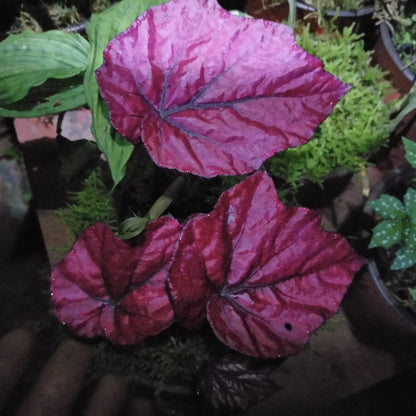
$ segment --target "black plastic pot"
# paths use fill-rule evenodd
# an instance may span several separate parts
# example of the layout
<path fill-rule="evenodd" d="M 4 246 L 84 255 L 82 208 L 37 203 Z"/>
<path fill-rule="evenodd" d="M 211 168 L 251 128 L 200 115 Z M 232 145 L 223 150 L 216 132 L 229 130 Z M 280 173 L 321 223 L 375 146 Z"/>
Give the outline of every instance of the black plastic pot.
<path fill-rule="evenodd" d="M 406 353 L 410 353 L 416 351 L 416 317 L 403 308 L 395 299 L 381 278 L 377 267 L 374 262 L 370 262 L 362 272 L 356 276 L 355 280 L 344 299 L 343 304 L 344 309 L 347 315 L 351 320 L 357 334 L 387 349 L 404 351 Z"/>
<path fill-rule="evenodd" d="M 379 65 L 383 70 L 388 71 L 388 76 L 395 87 L 402 93 L 408 93 L 412 87 L 416 80 L 415 74 L 405 66 L 394 46 L 389 28 L 385 22 L 380 25 L 379 32 L 374 47 L 373 62 Z"/>
<path fill-rule="evenodd" d="M 337 27 L 341 30 L 345 27 L 355 24 L 355 29 L 357 33 L 364 33 L 366 44 L 369 45 L 373 43 L 375 39 L 375 27 L 372 15 L 374 10 L 374 6 L 367 6 L 356 10 L 329 10 L 327 16 L 328 20 L 336 18 L 334 22 Z M 262 0 L 247 0 L 245 6 L 245 12 L 257 18 L 262 18 L 274 21 L 280 22 L 287 19 L 289 11 L 288 3 L 286 2 L 265 8 L 263 8 Z M 305 20 L 310 24 L 313 31 L 319 31 L 320 29 L 316 16 L 312 15 L 317 11 L 313 7 L 300 1 L 296 1 L 297 13 L 297 18 Z"/>
<path fill-rule="evenodd" d="M 329 20 L 335 19 L 334 22 L 336 26 L 339 30 L 343 30 L 344 27 L 348 27 L 355 23 L 355 32 L 364 34 L 366 44 L 369 45 L 373 43 L 375 39 L 375 25 L 372 17 L 374 10 L 374 6 L 366 6 L 359 9 L 353 10 L 328 10 L 326 18 Z M 316 17 L 309 16 L 317 11 L 315 8 L 301 1 L 297 1 L 297 17 L 308 21 L 311 25 L 312 29 L 317 30 L 319 29 L 318 23 Z"/>
<path fill-rule="evenodd" d="M 372 15 L 374 11 L 374 6 L 366 6 L 359 9 L 345 10 L 328 10 L 327 16 L 330 20 L 336 17 L 336 24 L 341 28 L 349 26 L 354 23 L 361 29 L 366 30 L 368 25 L 372 23 Z M 298 12 L 299 17 L 304 17 L 308 14 L 316 12 L 315 8 L 301 1 L 296 2 L 297 6 Z"/>
<path fill-rule="evenodd" d="M 382 279 L 377 257 L 381 250 L 373 249 L 369 250 L 368 245 L 371 238 L 371 229 L 376 224 L 373 210 L 365 205 L 360 213 L 351 220 L 351 224 L 344 226 L 343 233 L 352 236 L 351 243 L 358 252 L 371 259 L 366 267 L 356 276 L 343 301 L 343 306 L 353 325 L 356 330 L 357 334 L 386 348 L 405 353 L 416 353 L 416 316 L 407 310 L 397 301 L 384 282 L 386 278 L 386 274 Z M 416 176 L 416 171 L 407 164 L 390 172 L 373 188 L 368 200 L 373 200 L 377 198 L 383 193 L 388 193 L 398 197 L 404 194 L 409 185 Z M 390 272 L 388 266 L 383 269 L 384 274 Z"/>

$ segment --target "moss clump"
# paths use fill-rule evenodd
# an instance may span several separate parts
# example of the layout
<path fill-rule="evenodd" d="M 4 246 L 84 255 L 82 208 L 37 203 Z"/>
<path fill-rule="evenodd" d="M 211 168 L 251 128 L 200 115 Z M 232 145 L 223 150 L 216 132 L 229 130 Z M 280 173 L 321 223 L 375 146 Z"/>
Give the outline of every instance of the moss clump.
<path fill-rule="evenodd" d="M 359 35 L 353 33 L 353 27 L 344 28 L 343 32 L 329 32 L 319 35 L 312 34 L 307 26 L 297 40 L 300 46 L 308 52 L 322 60 L 326 70 L 344 82 L 352 85 L 351 89 L 340 101 L 329 116 L 317 129 L 312 140 L 305 145 L 282 152 L 269 159 L 268 164 L 271 173 L 287 184 L 282 191 L 288 194 L 294 194 L 304 180 L 308 179 L 315 183 L 322 183 L 323 179 L 335 168 L 343 167 L 357 174 L 367 163 L 367 158 L 386 142 L 389 134 L 390 106 L 385 104 L 384 99 L 390 90 L 391 84 L 383 80 L 384 73 L 377 67 L 370 66 L 371 51 L 365 51 L 363 41 Z"/>
<path fill-rule="evenodd" d="M 104 222 L 114 228 L 116 225 L 116 211 L 114 201 L 111 193 L 102 178 L 102 173 L 100 169 L 96 169 L 84 182 L 83 187 L 79 192 L 70 193 L 70 203 L 65 207 L 54 211 L 58 217 L 74 234 L 77 237 L 89 226 L 97 222 Z"/>
<path fill-rule="evenodd" d="M 61 28 L 67 26 L 73 25 L 78 23 L 82 20 L 80 15 L 76 6 L 67 6 L 63 4 L 59 3 L 55 3 L 48 7 L 48 12 L 49 16 L 57 28 Z"/>
<path fill-rule="evenodd" d="M 157 336 L 149 338 L 134 346 L 116 346 L 106 341 L 101 341 L 95 346 L 92 373 L 94 378 L 98 378 L 109 372 L 122 375 L 139 384 L 154 389 L 165 389 L 167 385 L 188 385 L 193 382 L 202 362 L 210 356 L 206 343 L 200 336 L 193 337 L 188 334 L 178 333 L 172 328 Z"/>

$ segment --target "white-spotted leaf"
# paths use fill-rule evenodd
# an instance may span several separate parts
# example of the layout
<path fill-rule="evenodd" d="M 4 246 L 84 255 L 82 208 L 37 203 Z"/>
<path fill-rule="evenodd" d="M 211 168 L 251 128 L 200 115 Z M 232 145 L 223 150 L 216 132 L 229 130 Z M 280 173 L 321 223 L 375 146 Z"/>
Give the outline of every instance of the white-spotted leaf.
<path fill-rule="evenodd" d="M 402 218 L 406 215 L 406 211 L 404 206 L 402 202 L 397 198 L 393 196 L 385 194 L 382 194 L 379 199 L 369 202 L 368 205 L 374 209 L 376 213 L 377 213 L 386 219 L 395 219 Z"/>
<path fill-rule="evenodd" d="M 416 143 L 404 137 L 402 138 L 406 153 L 406 158 L 408 162 L 412 165 L 412 167 L 416 168 Z"/>
<path fill-rule="evenodd" d="M 389 248 L 403 240 L 404 232 L 404 225 L 402 221 L 398 220 L 386 220 L 379 223 L 373 230 L 373 235 L 368 248 L 378 247 L 382 247 Z"/>
<path fill-rule="evenodd" d="M 408 221 L 403 224 L 404 232 L 404 239 L 405 245 L 406 247 L 415 246 L 416 248 L 416 224 L 412 221 Z"/>
<path fill-rule="evenodd" d="M 410 218 L 415 219 L 416 217 L 416 190 L 409 188 L 404 196 L 404 203 L 407 213 Z"/>
<path fill-rule="evenodd" d="M 400 249 L 397 253 L 396 257 L 391 267 L 392 270 L 395 270 L 407 268 L 413 266 L 416 262 L 416 248 L 415 246 L 411 246 L 409 247 L 404 247 Z"/>

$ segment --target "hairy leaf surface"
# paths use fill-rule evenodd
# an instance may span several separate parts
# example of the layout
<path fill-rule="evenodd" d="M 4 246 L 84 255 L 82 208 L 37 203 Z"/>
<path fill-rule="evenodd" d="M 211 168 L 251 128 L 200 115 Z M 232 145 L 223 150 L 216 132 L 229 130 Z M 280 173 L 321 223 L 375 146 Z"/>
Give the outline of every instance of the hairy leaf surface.
<path fill-rule="evenodd" d="M 326 117 L 340 98 L 346 93 L 350 87 L 324 71 L 321 62 L 301 49 L 296 43 L 291 29 L 285 25 L 231 15 L 219 6 L 215 0 L 173 0 L 160 6 L 151 8 L 138 18 L 127 30 L 114 38 L 104 51 L 104 64 L 97 70 L 97 79 L 102 95 L 109 105 L 111 122 L 118 132 L 134 143 L 142 139 L 150 154 L 158 165 L 207 177 L 218 175 L 233 175 L 246 173 L 258 168 L 263 161 L 277 152 L 306 143 L 312 137 L 314 130 Z"/>
<path fill-rule="evenodd" d="M 304 208 L 285 208 L 278 199 L 272 179 L 266 173 L 258 172 L 224 193 L 211 213 L 194 217 L 185 224 L 170 267 L 169 282 L 177 320 L 190 329 L 199 326 L 206 316 L 218 338 L 235 350 L 257 357 L 279 357 L 297 353 L 304 345 L 312 332 L 337 311 L 347 287 L 362 264 L 362 260 L 341 236 L 321 230 L 319 214 Z"/>

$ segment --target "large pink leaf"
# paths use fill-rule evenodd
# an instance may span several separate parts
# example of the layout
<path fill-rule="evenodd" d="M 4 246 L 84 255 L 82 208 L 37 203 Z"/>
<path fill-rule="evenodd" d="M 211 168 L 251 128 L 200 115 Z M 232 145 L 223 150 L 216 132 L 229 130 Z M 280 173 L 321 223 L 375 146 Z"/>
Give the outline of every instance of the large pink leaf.
<path fill-rule="evenodd" d="M 211 214 L 197 216 L 189 221 L 184 227 L 171 265 L 168 279 L 177 319 L 189 328 L 200 325 L 206 315 L 216 335 L 231 348 L 256 357 L 279 357 L 297 353 L 304 345 L 312 332 L 337 311 L 347 287 L 362 264 L 361 258 L 353 252 L 346 240 L 337 234 L 325 232 L 320 226 L 320 215 L 305 208 L 285 208 L 278 199 L 273 182 L 265 173 L 258 172 L 223 194 Z"/>
<path fill-rule="evenodd" d="M 172 323 L 173 315 L 172 307 L 166 291 L 167 265 L 171 257 L 174 243 L 178 237 L 180 227 L 176 220 L 166 217 L 162 217 L 148 225 L 140 243 L 134 246 L 129 245 L 121 239 L 114 237 L 107 225 L 99 222 L 85 230 L 66 257 L 53 271 L 51 281 L 51 291 L 55 313 L 59 319 L 78 335 L 89 337 L 104 336 L 118 344 L 131 344 L 136 343 L 151 335 L 157 334 Z"/>
<path fill-rule="evenodd" d="M 108 45 L 104 54 L 104 64 L 97 70 L 97 79 L 102 95 L 109 105 L 111 121 L 118 132 L 135 144 L 141 137 L 151 156 L 158 165 L 204 176 L 244 174 L 258 168 L 263 161 L 279 151 L 306 143 L 312 137 L 314 130 L 326 117 L 340 98 L 346 93 L 350 87 L 323 70 L 321 62 L 301 49 L 296 43 L 291 29 L 283 24 L 234 16 L 219 7 L 215 0 L 174 0 L 150 9 L 138 18 L 127 30 L 116 37 Z"/>

